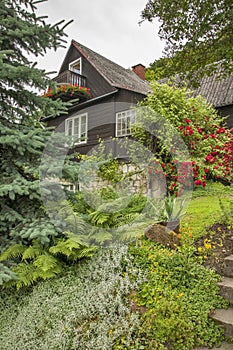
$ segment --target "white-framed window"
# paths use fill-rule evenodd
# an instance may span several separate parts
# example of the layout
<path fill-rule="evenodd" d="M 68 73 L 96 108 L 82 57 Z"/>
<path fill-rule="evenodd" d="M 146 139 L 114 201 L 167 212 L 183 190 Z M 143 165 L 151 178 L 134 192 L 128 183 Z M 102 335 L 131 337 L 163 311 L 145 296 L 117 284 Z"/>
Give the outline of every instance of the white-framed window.
<path fill-rule="evenodd" d="M 121 137 L 119 136 L 124 136 L 131 135 L 132 132 L 131 127 L 135 122 L 136 111 L 134 110 L 127 110 L 125 111 L 124 111 L 116 113 L 116 136 Z"/>
<path fill-rule="evenodd" d="M 82 75 L 82 59 L 80 58 L 70 63 L 69 64 L 69 70 L 75 73 Z"/>
<path fill-rule="evenodd" d="M 71 192 L 74 192 L 75 193 L 77 188 L 75 187 L 77 187 L 75 184 L 71 183 L 63 183 L 62 185 L 62 189 L 63 188 Z"/>
<path fill-rule="evenodd" d="M 72 137 L 72 140 L 74 144 L 79 144 L 88 142 L 87 141 L 87 126 L 88 118 L 87 113 L 83 114 L 77 115 L 76 116 L 66 119 L 65 124 L 65 134 L 68 136 Z"/>

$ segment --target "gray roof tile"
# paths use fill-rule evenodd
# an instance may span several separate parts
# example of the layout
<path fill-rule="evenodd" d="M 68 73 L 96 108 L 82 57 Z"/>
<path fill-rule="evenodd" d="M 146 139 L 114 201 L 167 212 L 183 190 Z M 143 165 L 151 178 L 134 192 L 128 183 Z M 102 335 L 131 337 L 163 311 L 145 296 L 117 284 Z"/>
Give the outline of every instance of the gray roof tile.
<path fill-rule="evenodd" d="M 108 59 L 88 48 L 79 43 L 72 39 L 72 43 L 80 52 L 108 82 L 112 86 L 133 91 L 144 94 L 146 95 L 151 89 L 150 85 L 148 82 L 141 79 L 130 69 L 126 69 Z"/>
<path fill-rule="evenodd" d="M 212 104 L 215 107 L 219 107 L 233 104 L 233 74 L 231 74 L 231 75 L 221 79 L 222 80 L 217 79 L 217 73 L 216 73 L 212 76 L 206 76 L 202 78 L 200 87 L 195 90 L 194 93 L 196 95 L 201 95 L 206 98 L 208 102 Z"/>
<path fill-rule="evenodd" d="M 194 96 L 200 95 L 204 97 L 211 104 L 215 107 L 220 107 L 233 104 L 233 74 L 223 78 L 218 79 L 218 74 L 220 73 L 220 69 L 211 76 L 204 76 L 201 81 L 199 88 L 193 89 L 194 93 L 193 92 Z M 177 74 L 174 79 L 174 84 L 177 84 L 179 86 L 184 84 L 184 83 Z M 164 78 L 159 81 L 159 83 L 164 84 L 168 83 L 169 79 L 168 78 Z"/>

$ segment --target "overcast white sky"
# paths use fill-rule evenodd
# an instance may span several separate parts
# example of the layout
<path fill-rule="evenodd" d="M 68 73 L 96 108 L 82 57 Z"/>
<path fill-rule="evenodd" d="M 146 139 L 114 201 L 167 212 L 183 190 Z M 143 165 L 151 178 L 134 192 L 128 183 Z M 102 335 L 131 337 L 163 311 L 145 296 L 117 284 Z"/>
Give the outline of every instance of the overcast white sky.
<path fill-rule="evenodd" d="M 161 57 L 164 45 L 158 37 L 158 25 L 155 23 L 144 22 L 139 27 L 140 14 L 146 4 L 147 0 L 119 0 L 115 1 L 107 0 L 47 0 L 49 1 L 37 5 L 39 15 L 48 15 L 48 19 L 50 23 L 54 23 L 63 19 L 68 20 L 72 19 L 75 21 L 67 27 L 66 32 L 68 35 L 66 49 L 60 49 L 55 53 L 51 51 L 47 53 L 44 57 L 37 60 L 40 68 L 44 68 L 47 71 L 58 71 L 64 58 L 67 49 L 72 39 L 77 41 L 126 68 L 128 68 L 138 63 L 141 63 L 147 66 L 157 58 Z"/>

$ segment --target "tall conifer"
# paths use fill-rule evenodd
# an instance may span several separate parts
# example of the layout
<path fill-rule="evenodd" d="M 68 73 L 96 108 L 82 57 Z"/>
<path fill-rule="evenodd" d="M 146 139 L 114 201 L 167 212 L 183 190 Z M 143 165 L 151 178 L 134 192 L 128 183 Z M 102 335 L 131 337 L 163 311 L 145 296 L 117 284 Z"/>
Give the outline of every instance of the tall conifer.
<path fill-rule="evenodd" d="M 28 57 L 44 55 L 48 49 L 56 49 L 64 45 L 64 29 L 66 24 L 62 21 L 54 25 L 45 23 L 45 19 L 36 14 L 36 4 L 45 1 L 21 0 L 1 0 L 0 5 L 0 160 L 0 245 L 2 250 L 10 243 L 19 243 L 26 240 L 39 239 L 42 243 L 48 241 L 50 237 L 56 233 L 55 228 L 46 215 L 40 196 L 38 170 L 44 146 L 51 132 L 40 124 L 40 116 L 55 115 L 66 111 L 66 106 L 60 101 L 54 101 L 50 99 L 41 97 L 41 93 L 51 83 L 48 75 L 44 70 L 38 69 L 36 64 L 32 63 Z M 6 266 L 4 272 L 6 277 Z"/>

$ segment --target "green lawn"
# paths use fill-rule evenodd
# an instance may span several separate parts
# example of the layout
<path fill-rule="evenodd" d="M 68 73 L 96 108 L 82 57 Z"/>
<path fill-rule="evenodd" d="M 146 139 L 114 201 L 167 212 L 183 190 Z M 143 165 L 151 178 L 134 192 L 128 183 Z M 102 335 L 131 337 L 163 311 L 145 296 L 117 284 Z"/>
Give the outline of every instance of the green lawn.
<path fill-rule="evenodd" d="M 222 212 L 219 203 L 219 198 L 227 209 L 229 208 L 229 203 L 233 198 L 233 187 L 226 187 L 221 184 L 217 183 L 213 183 L 209 182 L 206 188 L 200 188 L 196 189 L 193 193 L 193 197 L 190 202 L 187 211 L 185 215 L 181 221 L 181 227 L 191 227 L 194 239 L 206 234 L 206 228 L 216 222 L 221 221 L 222 217 Z"/>

